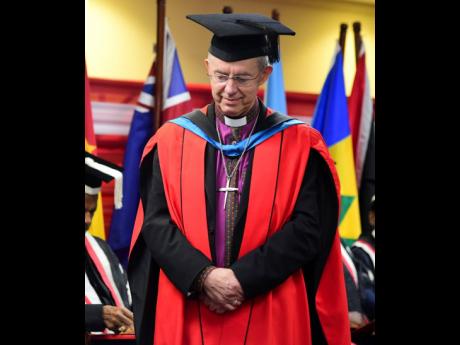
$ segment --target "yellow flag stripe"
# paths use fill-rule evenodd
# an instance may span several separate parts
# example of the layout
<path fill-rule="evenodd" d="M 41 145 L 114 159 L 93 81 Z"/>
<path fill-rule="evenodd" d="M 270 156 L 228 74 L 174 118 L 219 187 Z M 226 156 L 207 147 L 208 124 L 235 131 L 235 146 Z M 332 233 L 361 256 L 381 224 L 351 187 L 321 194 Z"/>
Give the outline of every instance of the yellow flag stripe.
<path fill-rule="evenodd" d="M 101 193 L 99 193 L 98 196 L 98 201 L 96 210 L 93 217 L 89 231 L 91 234 L 105 240 L 105 231 L 103 213 L 102 200 Z"/>
<path fill-rule="evenodd" d="M 339 226 L 339 233 L 341 237 L 344 237 L 354 239 L 358 238 L 361 232 L 361 226 L 357 188 L 351 136 L 347 136 L 347 137 L 328 148 L 331 154 L 332 159 L 335 161 L 341 188 L 341 195 L 346 196 L 353 197 L 353 200 L 349 208 L 343 218 Z"/>
<path fill-rule="evenodd" d="M 89 144 L 88 140 L 87 139 L 86 137 L 85 139 L 85 151 L 88 151 L 86 152 L 92 153 L 96 148 L 96 146 L 94 145 Z"/>

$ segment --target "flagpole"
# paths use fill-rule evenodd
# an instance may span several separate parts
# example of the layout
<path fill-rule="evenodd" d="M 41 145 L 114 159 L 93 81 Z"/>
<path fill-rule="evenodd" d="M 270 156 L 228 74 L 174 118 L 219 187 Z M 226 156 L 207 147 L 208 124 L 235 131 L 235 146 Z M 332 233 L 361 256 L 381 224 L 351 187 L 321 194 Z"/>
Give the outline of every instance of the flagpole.
<path fill-rule="evenodd" d="M 354 36 L 355 44 L 355 50 L 356 64 L 358 64 L 359 55 L 361 48 L 362 42 L 362 38 L 360 34 L 361 27 L 361 23 L 359 22 L 354 22 L 353 25 Z"/>
<path fill-rule="evenodd" d="M 224 15 L 225 14 L 229 14 L 233 13 L 233 10 L 231 6 L 224 6 L 222 11 Z"/>
<path fill-rule="evenodd" d="M 346 36 L 348 25 L 344 23 L 342 23 L 341 22 L 340 27 L 339 44 L 341 48 L 342 52 L 343 59 L 344 61 L 345 51 L 345 46 Z"/>
<path fill-rule="evenodd" d="M 163 99 L 163 75 L 164 53 L 164 44 L 165 22 L 165 6 L 166 0 L 157 0 L 157 37 L 156 52 L 155 75 L 155 92 L 154 115 L 154 132 L 160 127 L 161 123 L 161 115 Z"/>

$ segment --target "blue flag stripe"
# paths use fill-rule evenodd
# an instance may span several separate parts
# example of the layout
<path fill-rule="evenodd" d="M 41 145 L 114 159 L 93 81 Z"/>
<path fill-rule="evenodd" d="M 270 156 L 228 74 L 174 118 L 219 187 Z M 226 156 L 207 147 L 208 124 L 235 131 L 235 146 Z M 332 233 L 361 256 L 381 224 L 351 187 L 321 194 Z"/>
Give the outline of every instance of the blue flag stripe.
<path fill-rule="evenodd" d="M 340 49 L 336 56 L 334 64 L 328 75 L 317 102 L 312 121 L 312 126 L 320 131 L 324 138 L 328 147 L 332 146 L 350 135 L 350 129 L 348 119 L 348 113 L 344 79 L 342 67 L 343 63 L 343 57 Z"/>
<path fill-rule="evenodd" d="M 168 93 L 168 97 L 172 97 L 182 93 L 188 93 L 180 66 L 178 58 L 177 51 L 175 51 L 174 55 L 174 59 L 172 69 L 172 77 L 171 75 L 172 80 L 176 80 L 178 82 L 172 83 L 170 85 L 169 91 Z"/>
<path fill-rule="evenodd" d="M 265 102 L 266 106 L 278 112 L 283 114 L 287 114 L 287 108 L 285 91 L 284 84 L 281 59 L 279 62 L 273 64 L 273 70 L 268 80 L 265 92 Z"/>

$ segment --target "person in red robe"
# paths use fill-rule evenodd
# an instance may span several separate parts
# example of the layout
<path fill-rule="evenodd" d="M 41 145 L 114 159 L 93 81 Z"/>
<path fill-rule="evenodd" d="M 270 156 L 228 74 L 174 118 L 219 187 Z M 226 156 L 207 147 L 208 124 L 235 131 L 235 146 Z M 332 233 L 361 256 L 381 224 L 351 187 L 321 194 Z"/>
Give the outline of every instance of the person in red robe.
<path fill-rule="evenodd" d="M 164 124 L 149 141 L 144 150 L 140 169 L 141 199 L 132 238 L 128 269 L 132 297 L 137 343 L 154 345 L 250 345 L 261 344 L 306 345 L 310 344 L 349 345 L 351 341 L 339 236 L 337 230 L 340 205 L 340 187 L 337 173 L 324 141 L 319 132 L 302 122 L 267 108 L 257 97 L 257 90 L 268 78 L 272 70 L 271 64 L 279 59 L 278 35 L 295 35 L 291 29 L 268 17 L 251 14 L 209 14 L 186 16 L 214 33 L 205 63 L 206 71 L 210 78 L 213 100 L 211 104 Z"/>

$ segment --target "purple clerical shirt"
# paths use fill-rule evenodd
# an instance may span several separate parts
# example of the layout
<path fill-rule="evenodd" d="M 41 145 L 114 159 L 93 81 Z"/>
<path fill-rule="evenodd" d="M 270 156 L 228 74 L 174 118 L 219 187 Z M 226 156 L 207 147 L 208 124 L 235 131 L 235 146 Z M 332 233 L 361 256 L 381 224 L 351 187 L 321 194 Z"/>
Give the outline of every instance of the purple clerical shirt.
<path fill-rule="evenodd" d="M 225 249 L 225 211 L 224 206 L 225 196 L 225 192 L 219 192 L 218 189 L 226 186 L 226 176 L 221 152 L 217 149 L 216 170 L 216 185 L 217 189 L 216 194 L 216 230 L 215 243 L 217 267 L 224 267 Z M 238 202 L 240 202 L 241 194 L 244 182 L 244 177 L 250 159 L 247 150 L 238 166 Z M 233 136 L 231 128 L 218 118 L 216 117 L 217 125 L 223 144 L 231 144 Z M 257 118 L 257 116 L 245 125 L 241 127 L 241 141 L 248 137 Z M 231 174 L 231 170 L 227 173 Z"/>

